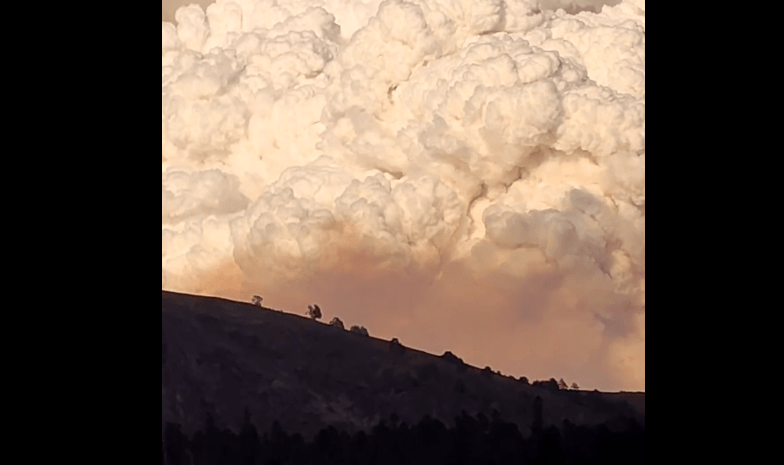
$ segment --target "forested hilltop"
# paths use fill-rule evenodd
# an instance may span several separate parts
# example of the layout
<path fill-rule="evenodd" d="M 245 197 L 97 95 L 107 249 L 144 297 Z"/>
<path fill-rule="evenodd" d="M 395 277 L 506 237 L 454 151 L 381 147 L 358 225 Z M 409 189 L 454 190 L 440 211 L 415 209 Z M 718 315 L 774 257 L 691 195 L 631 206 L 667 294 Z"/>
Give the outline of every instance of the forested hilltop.
<path fill-rule="evenodd" d="M 461 464 L 542 463 L 632 463 L 641 462 L 644 431 L 644 393 L 606 393 L 583 390 L 554 379 L 530 383 L 525 377 L 508 377 L 490 368 L 472 367 L 450 352 L 438 356 L 407 347 L 401 341 L 376 339 L 369 330 L 355 325 L 348 329 L 340 321 L 318 322 L 321 313 L 316 304 L 301 316 L 263 307 L 259 298 L 250 303 L 162 292 L 162 431 L 164 438 L 164 463 L 212 464 L 385 463 Z"/>
<path fill-rule="evenodd" d="M 523 436 L 515 424 L 502 420 L 497 413 L 491 419 L 481 413 L 474 417 L 463 412 L 455 418 L 453 427 L 447 428 L 442 422 L 427 415 L 414 425 L 408 425 L 393 414 L 388 421 L 381 421 L 368 433 L 361 431 L 351 435 L 332 426 L 323 429 L 309 442 L 300 435 L 287 433 L 276 420 L 260 437 L 247 412 L 239 433 L 217 428 L 212 417 L 208 415 L 204 428 L 189 437 L 182 434 L 179 425 L 167 423 L 163 443 L 163 465 L 315 465 L 322 464 L 373 465 L 423 464 L 434 465 L 576 464 L 629 465 L 644 463 L 644 427 L 632 419 L 625 419 L 614 428 L 604 424 L 594 427 L 574 425 L 566 419 L 560 428 L 553 425 L 543 429 L 541 416 L 542 402 L 538 396 L 534 401 L 537 412 L 529 436 Z"/>

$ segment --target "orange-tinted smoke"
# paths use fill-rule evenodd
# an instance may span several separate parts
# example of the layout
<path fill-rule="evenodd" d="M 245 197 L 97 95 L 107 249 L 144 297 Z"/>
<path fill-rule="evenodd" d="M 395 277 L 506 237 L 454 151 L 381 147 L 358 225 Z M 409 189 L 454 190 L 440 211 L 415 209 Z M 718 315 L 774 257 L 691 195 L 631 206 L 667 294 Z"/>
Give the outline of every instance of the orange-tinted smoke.
<path fill-rule="evenodd" d="M 282 278 L 273 274 L 246 277 L 235 264 L 227 264 L 184 285 L 184 291 L 250 302 L 253 295 L 262 295 L 264 306 L 302 315 L 310 304 L 320 304 L 324 323 L 338 316 L 347 327 L 358 325 L 366 327 L 371 336 L 388 340 L 396 336 L 404 345 L 435 354 L 450 350 L 470 364 L 481 367 L 488 366 L 505 374 L 533 379 L 565 378 L 569 384 L 576 382 L 584 389 L 619 390 L 644 390 L 644 343 L 629 347 L 607 334 L 601 321 L 585 311 L 585 307 L 595 307 L 598 300 L 614 298 L 611 283 L 579 282 L 579 278 L 564 276 L 557 268 L 531 257 L 532 269 L 521 279 L 510 276 L 503 264 L 477 272 L 475 265 L 462 260 L 453 262 L 441 270 L 408 270 L 384 264 L 384 260 L 347 248 L 336 250 L 330 267 L 311 270 L 303 276 Z M 611 352 L 623 353 L 625 366 L 606 366 L 613 359 Z M 637 328 L 631 328 L 630 337 L 635 341 Z"/>

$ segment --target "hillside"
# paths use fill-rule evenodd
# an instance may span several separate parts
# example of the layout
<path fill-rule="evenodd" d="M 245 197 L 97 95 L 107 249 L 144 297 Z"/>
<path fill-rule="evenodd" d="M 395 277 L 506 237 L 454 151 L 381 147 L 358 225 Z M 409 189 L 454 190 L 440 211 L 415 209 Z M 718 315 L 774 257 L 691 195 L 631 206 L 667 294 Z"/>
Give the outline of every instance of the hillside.
<path fill-rule="evenodd" d="M 276 419 L 286 431 L 298 432 L 307 438 L 329 425 L 352 432 L 370 428 L 393 413 L 412 425 L 426 413 L 450 426 L 463 409 L 471 415 L 481 411 L 491 416 L 495 409 L 503 419 L 516 423 L 525 435 L 533 418 L 533 401 L 538 395 L 543 399 L 545 425 L 560 424 L 564 418 L 576 424 L 595 424 L 608 422 L 621 415 L 634 416 L 644 422 L 644 393 L 604 393 L 580 391 L 551 391 L 417 350 L 372 337 L 353 333 L 308 318 L 253 305 L 216 298 L 179 294 L 163 291 L 162 296 L 162 427 L 168 422 L 179 423 L 184 433 L 189 434 L 203 426 L 206 413 L 212 413 L 219 425 L 238 430 L 245 406 L 249 407 L 254 422 L 264 431 Z"/>

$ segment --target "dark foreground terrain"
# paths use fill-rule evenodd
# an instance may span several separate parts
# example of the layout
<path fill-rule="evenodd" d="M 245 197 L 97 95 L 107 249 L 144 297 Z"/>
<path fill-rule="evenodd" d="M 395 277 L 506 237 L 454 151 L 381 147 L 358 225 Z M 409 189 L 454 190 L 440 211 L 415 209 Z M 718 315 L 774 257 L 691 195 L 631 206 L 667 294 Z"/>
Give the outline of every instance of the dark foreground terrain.
<path fill-rule="evenodd" d="M 375 463 L 479 464 L 524 463 L 642 463 L 644 436 L 644 393 L 606 393 L 559 389 L 552 382 L 537 385 L 467 365 L 450 354 L 436 356 L 303 317 L 258 306 L 214 298 L 162 292 L 162 428 L 164 436 L 164 463 L 224 464 Z"/>

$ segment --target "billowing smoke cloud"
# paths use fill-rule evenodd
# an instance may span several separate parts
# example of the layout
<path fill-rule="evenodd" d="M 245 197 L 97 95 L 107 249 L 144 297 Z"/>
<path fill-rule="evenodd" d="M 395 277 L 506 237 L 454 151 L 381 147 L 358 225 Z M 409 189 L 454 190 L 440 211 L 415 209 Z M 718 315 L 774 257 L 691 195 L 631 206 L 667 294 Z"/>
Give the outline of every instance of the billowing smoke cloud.
<path fill-rule="evenodd" d="M 645 390 L 645 0 L 619 2 L 534 0 L 220 0 L 204 9 L 195 4 L 177 9 L 173 22 L 162 22 L 162 288 L 248 300 L 257 293 L 271 306 L 297 312 L 317 302 L 328 320 L 337 315 L 348 325 L 363 325 L 374 335 L 435 353 L 452 350 L 467 362 L 535 379 L 564 378 L 585 388 Z"/>

